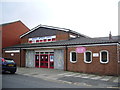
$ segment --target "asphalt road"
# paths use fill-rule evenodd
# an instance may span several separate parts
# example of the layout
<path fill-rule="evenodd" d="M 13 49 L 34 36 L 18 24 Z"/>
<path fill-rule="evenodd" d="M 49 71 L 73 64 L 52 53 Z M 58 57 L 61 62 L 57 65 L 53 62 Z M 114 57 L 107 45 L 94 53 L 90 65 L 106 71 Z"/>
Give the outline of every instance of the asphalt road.
<path fill-rule="evenodd" d="M 81 85 L 77 86 L 77 85 L 70 84 L 57 82 L 55 81 L 50 81 L 39 78 L 32 77 L 23 75 L 15 74 L 3 74 L 2 79 L 2 88 L 91 88 L 89 86 Z"/>

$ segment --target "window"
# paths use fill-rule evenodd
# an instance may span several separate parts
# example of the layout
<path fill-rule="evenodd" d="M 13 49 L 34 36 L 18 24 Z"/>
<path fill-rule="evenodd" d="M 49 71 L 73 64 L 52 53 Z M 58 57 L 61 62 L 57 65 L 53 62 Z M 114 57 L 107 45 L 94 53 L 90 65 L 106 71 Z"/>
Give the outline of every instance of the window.
<path fill-rule="evenodd" d="M 38 41 L 41 42 L 43 42 L 43 40 Z"/>
<path fill-rule="evenodd" d="M 48 39 L 44 39 L 44 42 L 48 41 L 46 40 Z"/>
<path fill-rule="evenodd" d="M 87 63 L 91 63 L 92 61 L 92 52 L 90 51 L 86 51 L 84 54 L 84 62 Z"/>
<path fill-rule="evenodd" d="M 40 42 L 38 41 L 40 40 L 36 40 L 36 43 Z"/>
<path fill-rule="evenodd" d="M 32 40 L 30 40 L 29 43 L 32 43 Z"/>
<path fill-rule="evenodd" d="M 40 54 L 44 54 L 44 52 L 40 52 Z"/>
<path fill-rule="evenodd" d="M 39 52 L 36 52 L 36 54 L 39 54 Z"/>
<path fill-rule="evenodd" d="M 48 41 L 51 41 L 51 39 L 48 39 Z"/>
<path fill-rule="evenodd" d="M 77 62 L 77 55 L 75 51 L 71 51 L 73 52 L 70 52 L 70 61 L 73 63 Z"/>
<path fill-rule="evenodd" d="M 109 62 L 108 55 L 108 51 L 104 50 L 103 50 L 101 51 L 100 52 L 100 62 L 103 63 L 108 63 Z"/>
<path fill-rule="evenodd" d="M 56 39 L 54 38 L 52 38 L 52 41 L 56 41 Z"/>
<path fill-rule="evenodd" d="M 54 52 L 50 52 L 50 54 L 54 54 Z"/>
<path fill-rule="evenodd" d="M 45 54 L 48 54 L 50 52 L 45 52 Z"/>

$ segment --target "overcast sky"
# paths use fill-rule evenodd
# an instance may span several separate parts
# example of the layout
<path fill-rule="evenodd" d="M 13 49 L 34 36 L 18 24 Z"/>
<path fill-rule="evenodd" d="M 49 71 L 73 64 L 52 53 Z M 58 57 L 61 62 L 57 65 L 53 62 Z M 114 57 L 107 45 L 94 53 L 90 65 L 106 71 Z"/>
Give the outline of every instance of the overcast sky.
<path fill-rule="evenodd" d="M 91 37 L 101 37 L 108 36 L 110 31 L 112 31 L 111 32 L 113 36 L 118 35 L 118 4 L 119 0 L 2 0 L 0 4 L 0 7 L 2 10 L 2 17 L 0 17 L 0 23 L 6 23 L 15 21 L 20 20 L 29 28 L 31 29 L 40 24 L 51 26 L 59 27 L 63 28 L 67 28 L 73 30 Z M 2 4 L 2 8 L 1 7 Z"/>

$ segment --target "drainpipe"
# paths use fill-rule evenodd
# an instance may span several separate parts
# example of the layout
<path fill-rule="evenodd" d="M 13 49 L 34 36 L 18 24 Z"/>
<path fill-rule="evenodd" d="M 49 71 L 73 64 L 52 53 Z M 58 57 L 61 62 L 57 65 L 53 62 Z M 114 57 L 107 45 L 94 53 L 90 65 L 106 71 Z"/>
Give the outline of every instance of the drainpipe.
<path fill-rule="evenodd" d="M 20 49 L 20 68 L 21 66 L 21 47 Z"/>
<path fill-rule="evenodd" d="M 117 63 L 118 61 L 117 65 L 117 76 L 119 76 L 120 75 L 119 66 L 118 65 L 120 65 L 120 61 L 119 58 L 120 60 L 119 56 L 119 52 L 120 48 L 119 49 L 120 44 L 118 42 L 117 45 Z"/>
<path fill-rule="evenodd" d="M 68 53 L 67 55 L 68 49 L 66 45 L 66 70 L 67 72 L 67 67 L 68 63 L 67 65 L 68 61 L 68 59 L 67 61 L 68 57 Z"/>
<path fill-rule="evenodd" d="M 0 27 L 0 56 L 1 58 L 3 53 L 2 44 L 2 27 Z"/>

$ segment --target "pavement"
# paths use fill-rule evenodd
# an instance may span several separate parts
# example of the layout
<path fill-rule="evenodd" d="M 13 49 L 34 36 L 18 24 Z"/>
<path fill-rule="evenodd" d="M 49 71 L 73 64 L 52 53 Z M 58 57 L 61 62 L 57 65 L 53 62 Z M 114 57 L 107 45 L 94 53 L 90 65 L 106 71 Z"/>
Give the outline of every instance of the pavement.
<path fill-rule="evenodd" d="M 90 86 L 94 86 L 96 85 L 100 87 L 102 86 L 104 89 L 104 87 L 111 88 L 111 87 L 114 88 L 120 88 L 119 77 L 115 76 L 107 76 L 101 75 L 103 76 L 93 74 L 89 74 L 83 73 L 74 72 L 59 70 L 54 69 L 38 68 L 27 68 L 23 67 L 25 68 L 18 67 L 16 74 L 18 74 L 30 76 L 45 79 L 43 80 L 48 80 L 60 82 L 65 83 L 79 85 L 84 84 L 82 85 Z M 100 83 L 102 84 L 99 84 Z"/>

